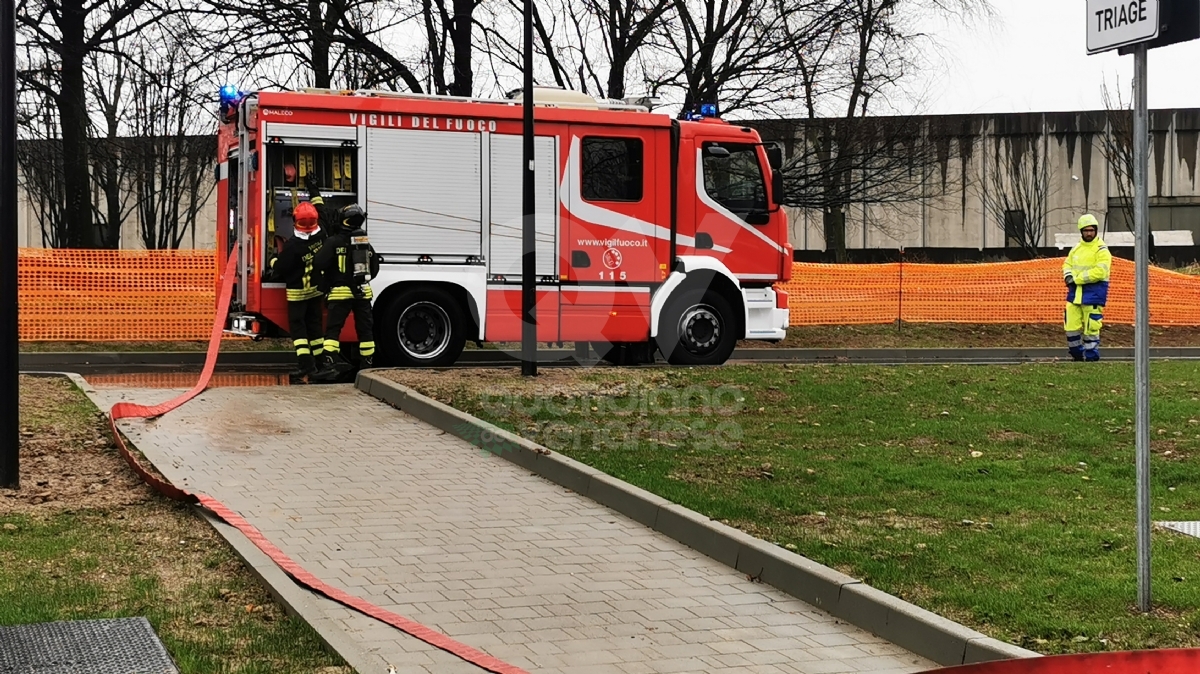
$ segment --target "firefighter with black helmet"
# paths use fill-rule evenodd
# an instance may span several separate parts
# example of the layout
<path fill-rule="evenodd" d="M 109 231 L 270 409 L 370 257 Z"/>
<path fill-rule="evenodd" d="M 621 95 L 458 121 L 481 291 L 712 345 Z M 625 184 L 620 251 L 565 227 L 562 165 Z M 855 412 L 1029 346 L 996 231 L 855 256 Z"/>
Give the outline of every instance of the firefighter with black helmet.
<path fill-rule="evenodd" d="M 315 379 L 324 380 L 337 379 L 354 368 L 341 354 L 340 334 L 349 314 L 353 313 L 359 344 L 360 366 L 364 368 L 372 367 L 375 344 L 373 339 L 372 292 L 369 281 L 378 274 L 380 259 L 370 244 L 365 228 L 365 214 L 358 204 L 351 204 L 342 208 L 337 215 L 339 225 L 336 232 L 331 233 L 315 261 L 315 266 L 326 276 L 328 319 L 324 342 L 325 355 Z"/>
<path fill-rule="evenodd" d="M 314 266 L 317 255 L 322 248 L 326 236 L 319 225 L 319 215 L 315 206 L 308 202 L 300 202 L 293 210 L 293 236 L 286 241 L 279 252 L 268 261 L 268 277 L 285 282 L 288 311 L 288 328 L 297 354 L 298 366 L 291 374 L 299 379 L 317 373 L 316 358 L 321 355 L 324 337 L 322 326 L 324 303 L 320 273 Z"/>

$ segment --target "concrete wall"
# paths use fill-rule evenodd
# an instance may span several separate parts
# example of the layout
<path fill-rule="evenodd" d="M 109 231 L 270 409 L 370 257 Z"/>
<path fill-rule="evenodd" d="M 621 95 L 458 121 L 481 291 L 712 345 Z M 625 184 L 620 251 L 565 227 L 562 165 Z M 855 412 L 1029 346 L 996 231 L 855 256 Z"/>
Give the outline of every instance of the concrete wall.
<path fill-rule="evenodd" d="M 1124 194 L 1106 157 L 1106 139 L 1120 133 L 1122 121 L 1103 111 L 1090 112 L 939 116 L 925 118 L 932 128 L 956 129 L 953 134 L 938 141 L 945 144 L 926 171 L 924 196 L 909 202 L 850 206 L 847 215 L 847 249 L 895 249 L 903 247 L 998 248 L 1006 246 L 1003 219 L 986 205 L 994 196 L 995 167 L 1026 153 L 1036 153 L 1046 175 L 1048 216 L 1045 235 L 1039 245 L 1053 247 L 1056 233 L 1076 234 L 1075 221 L 1086 211 L 1097 216 L 1103 231 L 1131 231 L 1122 202 Z M 1149 185 L 1152 230 L 1189 230 L 1200 244 L 1200 109 L 1152 110 Z M 789 209 L 792 243 L 796 250 L 825 250 L 822 215 L 818 209 Z"/>

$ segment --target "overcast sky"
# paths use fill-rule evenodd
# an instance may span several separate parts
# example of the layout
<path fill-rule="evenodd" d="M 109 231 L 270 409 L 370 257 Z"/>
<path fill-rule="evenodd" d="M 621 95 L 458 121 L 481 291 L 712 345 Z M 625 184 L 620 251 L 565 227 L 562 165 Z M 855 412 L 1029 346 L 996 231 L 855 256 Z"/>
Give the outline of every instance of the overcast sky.
<path fill-rule="evenodd" d="M 1091 56 L 1086 55 L 1086 0 L 992 0 L 1002 25 L 980 23 L 970 28 L 930 24 L 927 29 L 936 32 L 945 50 L 941 57 L 948 67 L 946 73 L 934 73 L 925 80 L 928 100 L 908 112 L 929 114 L 1044 111 L 1068 111 L 1104 108 L 1100 87 L 1106 80 L 1112 87 L 1119 82 L 1128 100 L 1133 70 L 1133 56 L 1119 56 L 1115 51 Z M 1149 108 L 1200 107 L 1200 40 L 1150 50 L 1148 54 Z"/>

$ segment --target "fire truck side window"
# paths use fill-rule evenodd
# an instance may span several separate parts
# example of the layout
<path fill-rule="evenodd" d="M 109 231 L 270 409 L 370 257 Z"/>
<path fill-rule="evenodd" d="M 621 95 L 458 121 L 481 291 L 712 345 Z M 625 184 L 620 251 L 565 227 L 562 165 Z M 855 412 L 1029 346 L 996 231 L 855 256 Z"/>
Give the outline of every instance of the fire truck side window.
<path fill-rule="evenodd" d="M 761 213 L 768 210 L 763 172 L 757 156 L 756 146 L 747 144 L 721 143 L 705 143 L 703 155 L 703 173 L 705 190 L 710 197 L 743 220 L 748 221 L 750 213 Z M 726 151 L 708 151 L 712 146 L 718 146 Z"/>
<path fill-rule="evenodd" d="M 582 141 L 582 197 L 588 201 L 607 201 L 636 202 L 641 201 L 643 194 L 643 153 L 642 140 L 635 138 L 585 137 Z"/>

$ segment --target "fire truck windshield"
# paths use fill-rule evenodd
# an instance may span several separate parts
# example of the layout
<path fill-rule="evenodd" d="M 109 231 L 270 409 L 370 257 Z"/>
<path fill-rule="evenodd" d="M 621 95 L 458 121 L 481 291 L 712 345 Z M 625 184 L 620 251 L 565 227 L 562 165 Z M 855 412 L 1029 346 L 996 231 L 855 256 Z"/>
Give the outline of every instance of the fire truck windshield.
<path fill-rule="evenodd" d="M 761 215 L 768 211 L 764 176 L 757 152 L 757 146 L 752 144 L 720 143 L 704 143 L 703 168 L 704 187 L 709 197 L 745 221 L 755 224 L 761 224 Z"/>

